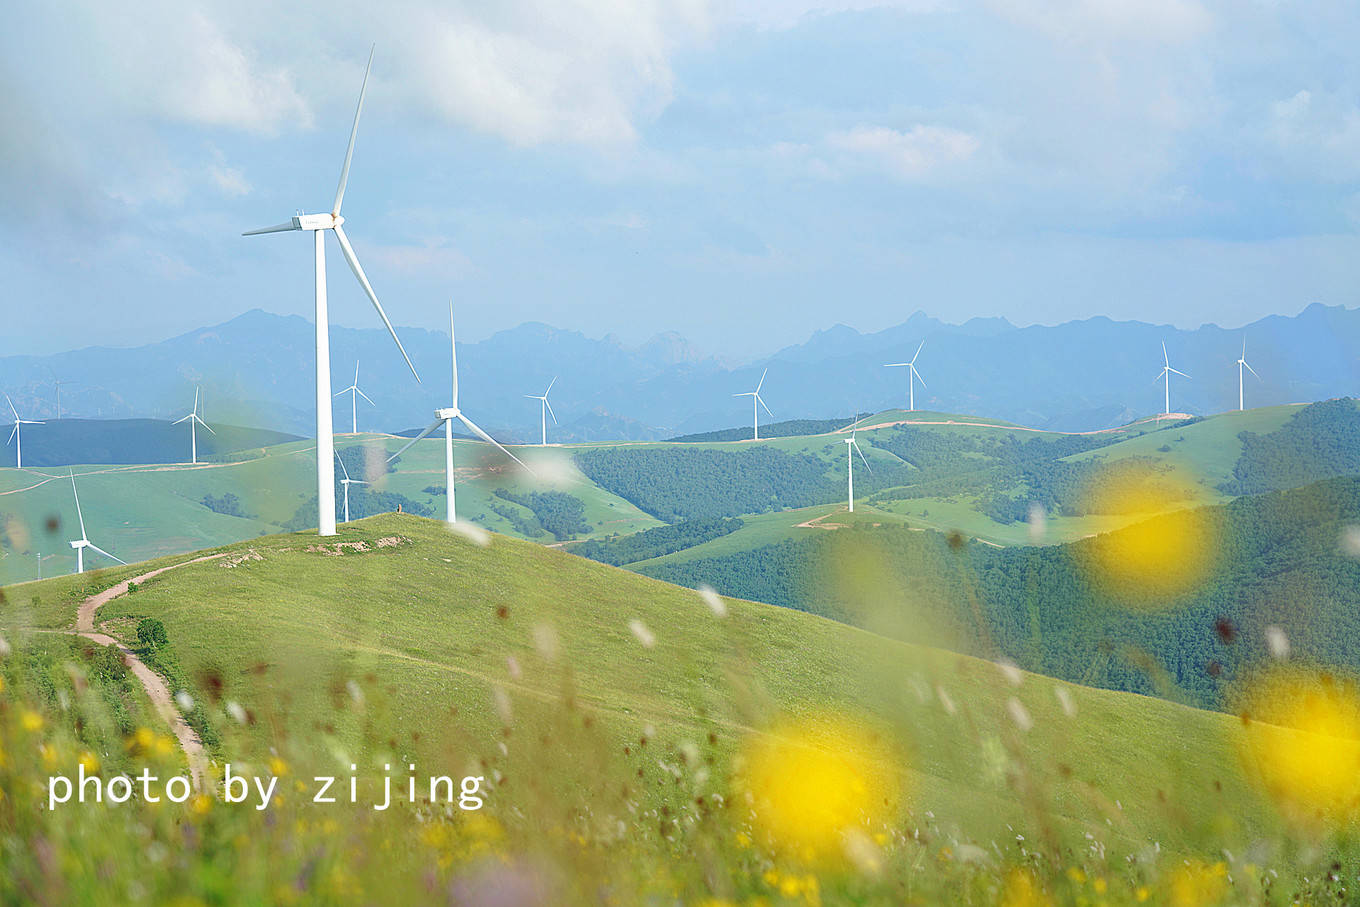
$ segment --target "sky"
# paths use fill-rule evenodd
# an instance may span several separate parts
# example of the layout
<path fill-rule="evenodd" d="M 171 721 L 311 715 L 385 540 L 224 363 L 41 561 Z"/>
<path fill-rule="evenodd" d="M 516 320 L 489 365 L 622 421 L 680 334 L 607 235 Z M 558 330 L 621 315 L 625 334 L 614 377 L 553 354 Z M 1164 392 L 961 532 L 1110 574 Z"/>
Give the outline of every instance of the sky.
<path fill-rule="evenodd" d="M 312 314 L 311 239 L 298 233 L 242 238 L 241 231 L 330 208 L 370 44 L 377 46 L 344 209 L 347 233 L 394 323 L 438 329 L 455 301 L 461 339 L 474 340 L 530 320 L 636 343 L 675 329 L 704 351 L 739 359 L 766 354 L 838 322 L 869 332 L 899 323 L 918 309 L 949 321 L 1001 315 L 1020 325 L 1103 315 L 1190 327 L 1211 321 L 1230 327 L 1316 303 L 1360 305 L 1360 6 L 1346 0 L 727 0 L 457 0 L 227 2 L 58 0 L 7 8 L 0 42 L 0 264 L 0 355 L 155 341 L 257 309 Z M 329 239 L 332 322 L 355 326 L 380 325 Z"/>

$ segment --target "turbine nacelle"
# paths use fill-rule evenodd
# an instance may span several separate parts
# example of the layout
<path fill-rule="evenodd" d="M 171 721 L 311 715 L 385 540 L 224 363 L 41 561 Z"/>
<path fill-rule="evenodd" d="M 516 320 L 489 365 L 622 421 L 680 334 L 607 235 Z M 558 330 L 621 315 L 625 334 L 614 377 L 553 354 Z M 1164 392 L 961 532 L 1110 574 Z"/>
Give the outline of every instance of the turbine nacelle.
<path fill-rule="evenodd" d="M 440 421 L 444 421 L 456 419 L 460 417 L 461 413 L 459 407 L 451 407 L 447 408 L 441 408 L 435 410 L 436 419 Z"/>

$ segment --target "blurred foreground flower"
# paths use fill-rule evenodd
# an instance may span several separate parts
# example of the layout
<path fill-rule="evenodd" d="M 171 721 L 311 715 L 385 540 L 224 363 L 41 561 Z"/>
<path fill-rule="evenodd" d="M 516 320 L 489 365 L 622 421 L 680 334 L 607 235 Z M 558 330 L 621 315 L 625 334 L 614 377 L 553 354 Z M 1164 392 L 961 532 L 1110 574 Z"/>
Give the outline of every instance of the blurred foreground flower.
<path fill-rule="evenodd" d="M 1360 807 L 1360 698 L 1354 685 L 1323 673 L 1296 671 L 1280 668 L 1255 683 L 1247 698 L 1248 731 L 1245 738 L 1248 762 L 1260 785 L 1290 819 L 1303 822 L 1340 823 L 1354 816 Z"/>
<path fill-rule="evenodd" d="M 891 814 L 898 795 L 899 767 L 888 744 L 865 726 L 835 715 L 784 722 L 746 740 L 736 784 L 752 808 L 756 828 L 773 848 L 803 860 L 812 861 L 844 858 L 844 842 L 859 840 L 855 833 L 885 822 Z"/>
<path fill-rule="evenodd" d="M 1083 505 L 1088 513 L 1132 516 L 1141 518 L 1120 530 L 1093 538 L 1086 550 L 1085 567 L 1089 579 L 1109 595 L 1124 602 L 1157 606 L 1186 592 L 1207 578 L 1213 564 L 1213 555 L 1217 545 L 1213 537 L 1213 527 L 1202 513 L 1189 509 L 1199 501 L 1196 489 L 1152 466 L 1119 461 L 1102 471 L 1087 489 Z"/>

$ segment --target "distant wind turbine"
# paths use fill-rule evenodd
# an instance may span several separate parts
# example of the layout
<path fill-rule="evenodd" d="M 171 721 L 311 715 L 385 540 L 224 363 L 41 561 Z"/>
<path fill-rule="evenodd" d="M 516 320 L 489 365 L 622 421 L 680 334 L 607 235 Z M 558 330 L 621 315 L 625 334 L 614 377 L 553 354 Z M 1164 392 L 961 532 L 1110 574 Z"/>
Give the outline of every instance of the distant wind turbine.
<path fill-rule="evenodd" d="M 1239 374 L 1239 411 L 1244 410 L 1244 370 L 1249 371 L 1260 380 L 1260 377 L 1245 359 L 1245 336 L 1243 339 L 1242 353 L 1237 362 Z"/>
<path fill-rule="evenodd" d="M 83 521 L 83 514 L 81 510 L 73 469 L 70 474 L 77 511 L 81 534 L 80 539 L 70 541 L 70 546 L 76 551 L 77 563 L 75 573 L 83 573 L 83 550 L 88 548 L 120 564 L 127 565 L 124 561 L 110 554 L 89 541 Z"/>
<path fill-rule="evenodd" d="M 548 414 L 552 414 L 555 426 L 557 422 L 548 399 L 548 396 L 556 380 L 556 375 L 551 380 L 547 389 L 543 395 L 523 395 L 527 398 L 541 401 L 541 420 L 542 436 L 541 445 L 546 447 L 546 421 Z"/>
<path fill-rule="evenodd" d="M 915 354 L 909 362 L 894 363 L 886 364 L 885 367 L 905 367 L 909 369 L 909 411 L 915 412 L 914 397 L 914 387 L 915 381 L 919 380 L 923 387 L 927 386 L 914 364 L 917 360 L 924 345 L 924 340 L 922 340 Z"/>
<path fill-rule="evenodd" d="M 192 412 L 171 424 L 178 424 L 188 421 L 191 426 L 191 463 L 196 465 L 196 426 L 201 425 L 212 434 L 216 433 L 198 416 L 199 402 L 199 388 L 196 387 L 194 406 Z"/>
<path fill-rule="evenodd" d="M 758 427 L 758 406 L 766 409 L 767 414 L 772 416 L 772 412 L 768 408 L 760 394 L 763 383 L 768 372 L 768 367 L 763 373 L 755 391 L 733 394 L 734 397 L 747 396 L 752 396 L 753 414 L 753 440 L 759 440 Z"/>
<path fill-rule="evenodd" d="M 452 406 L 435 410 L 436 420 L 389 458 L 389 464 L 418 441 L 428 436 L 442 425 L 445 430 L 445 461 L 447 502 L 446 509 L 446 520 L 451 524 L 456 522 L 454 475 L 453 420 L 457 419 L 475 434 L 498 449 L 532 474 L 532 470 L 518 458 L 469 419 L 459 408 L 459 390 L 454 333 L 453 308 L 450 304 L 450 328 L 452 375 Z"/>
<path fill-rule="evenodd" d="M 46 424 L 42 421 L 21 419 L 10 397 L 5 395 L 13 416 L 13 430 L 9 440 L 16 443 L 16 468 L 22 468 L 22 458 L 21 425 L 26 424 Z"/>
<path fill-rule="evenodd" d="M 351 394 L 352 400 L 352 433 L 357 434 L 357 398 L 362 397 L 372 405 L 376 406 L 373 401 L 359 388 L 357 384 L 359 373 L 359 363 L 356 358 L 356 367 L 354 381 L 352 385 L 332 396 L 339 397 L 347 393 Z"/>
<path fill-rule="evenodd" d="M 853 428 L 850 438 L 844 439 L 847 446 L 848 476 L 848 511 L 854 513 L 853 457 L 852 450 L 858 453 L 866 468 L 872 473 L 872 469 L 857 442 L 855 437 L 857 429 Z M 856 424 L 858 421 L 858 414 L 856 414 Z"/>
<path fill-rule="evenodd" d="M 1165 380 L 1165 407 L 1164 414 L 1169 415 L 1171 411 L 1169 401 L 1170 374 L 1174 373 L 1188 379 L 1191 377 L 1184 373 L 1170 366 L 1166 348 L 1163 340 L 1162 345 L 1164 356 L 1164 366 L 1157 379 L 1153 380 Z"/>
<path fill-rule="evenodd" d="M 341 482 L 343 489 L 343 522 L 350 522 L 349 497 L 349 486 L 355 484 L 369 484 L 365 481 L 351 479 L 349 476 L 343 460 L 337 451 L 336 458 L 340 463 L 344 476 Z"/>
<path fill-rule="evenodd" d="M 314 238 L 315 279 L 316 395 L 318 520 L 319 536 L 335 535 L 334 466 L 334 446 L 330 384 L 329 327 L 326 288 L 324 232 L 333 231 L 345 259 L 397 345 L 408 366 L 419 383 L 419 377 L 361 266 L 342 227 L 344 220 L 340 213 L 349 174 L 372 58 L 371 51 L 332 210 L 328 213 L 295 215 L 288 223 L 247 231 L 243 236 L 288 231 L 312 231 Z"/>

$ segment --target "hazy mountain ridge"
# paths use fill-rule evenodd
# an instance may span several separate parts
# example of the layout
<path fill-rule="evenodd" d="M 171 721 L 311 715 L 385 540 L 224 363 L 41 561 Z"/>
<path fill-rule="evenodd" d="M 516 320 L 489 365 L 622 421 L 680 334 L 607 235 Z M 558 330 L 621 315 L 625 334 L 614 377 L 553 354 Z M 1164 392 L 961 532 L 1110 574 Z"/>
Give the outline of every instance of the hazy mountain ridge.
<path fill-rule="evenodd" d="M 462 405 L 478 423 L 512 440 L 538 439 L 539 404 L 523 395 L 540 393 L 556 375 L 551 400 L 560 425 L 549 424 L 549 440 L 645 439 L 726 428 L 749 422 L 749 401 L 731 396 L 755 387 L 764 369 L 770 369 L 762 394 L 774 414 L 761 419 L 820 418 L 903 405 L 907 397 L 906 370 L 884 368 L 885 363 L 909 360 L 924 339 L 918 366 L 926 384 L 917 386 L 917 408 L 989 416 L 1028 425 L 1070 431 L 1100 429 L 1161 411 L 1164 393 L 1157 380 L 1164 340 L 1173 365 L 1192 377 L 1172 379 L 1172 410 L 1203 414 L 1237 407 L 1237 358 L 1247 337 L 1247 358 L 1262 377 L 1247 376 L 1248 407 L 1353 394 L 1360 388 L 1360 310 L 1314 304 L 1295 316 L 1270 316 L 1238 330 L 1206 325 L 1190 330 L 1098 317 L 1058 325 L 1018 327 L 1000 318 L 975 318 L 956 326 L 918 311 L 898 325 L 867 334 L 841 323 L 813 334 L 808 341 L 738 367 L 704 353 L 675 332 L 662 333 L 635 347 L 532 321 L 459 348 Z M 46 356 L 0 357 L 0 387 L 11 394 L 25 419 L 56 416 L 55 377 L 62 378 L 62 415 L 90 418 L 177 418 L 190 410 L 195 385 L 203 386 L 203 413 L 207 419 L 310 435 L 314 330 L 301 316 L 278 316 L 256 309 L 223 323 L 134 349 L 89 348 Z M 448 334 L 409 327 L 398 331 L 423 380 L 417 384 L 383 330 L 332 327 L 332 391 L 348 386 L 360 359 L 360 386 L 378 406 L 358 401 L 358 429 L 395 431 L 425 424 L 450 395 Z M 335 429 L 341 433 L 351 428 L 350 399 L 335 397 Z"/>

